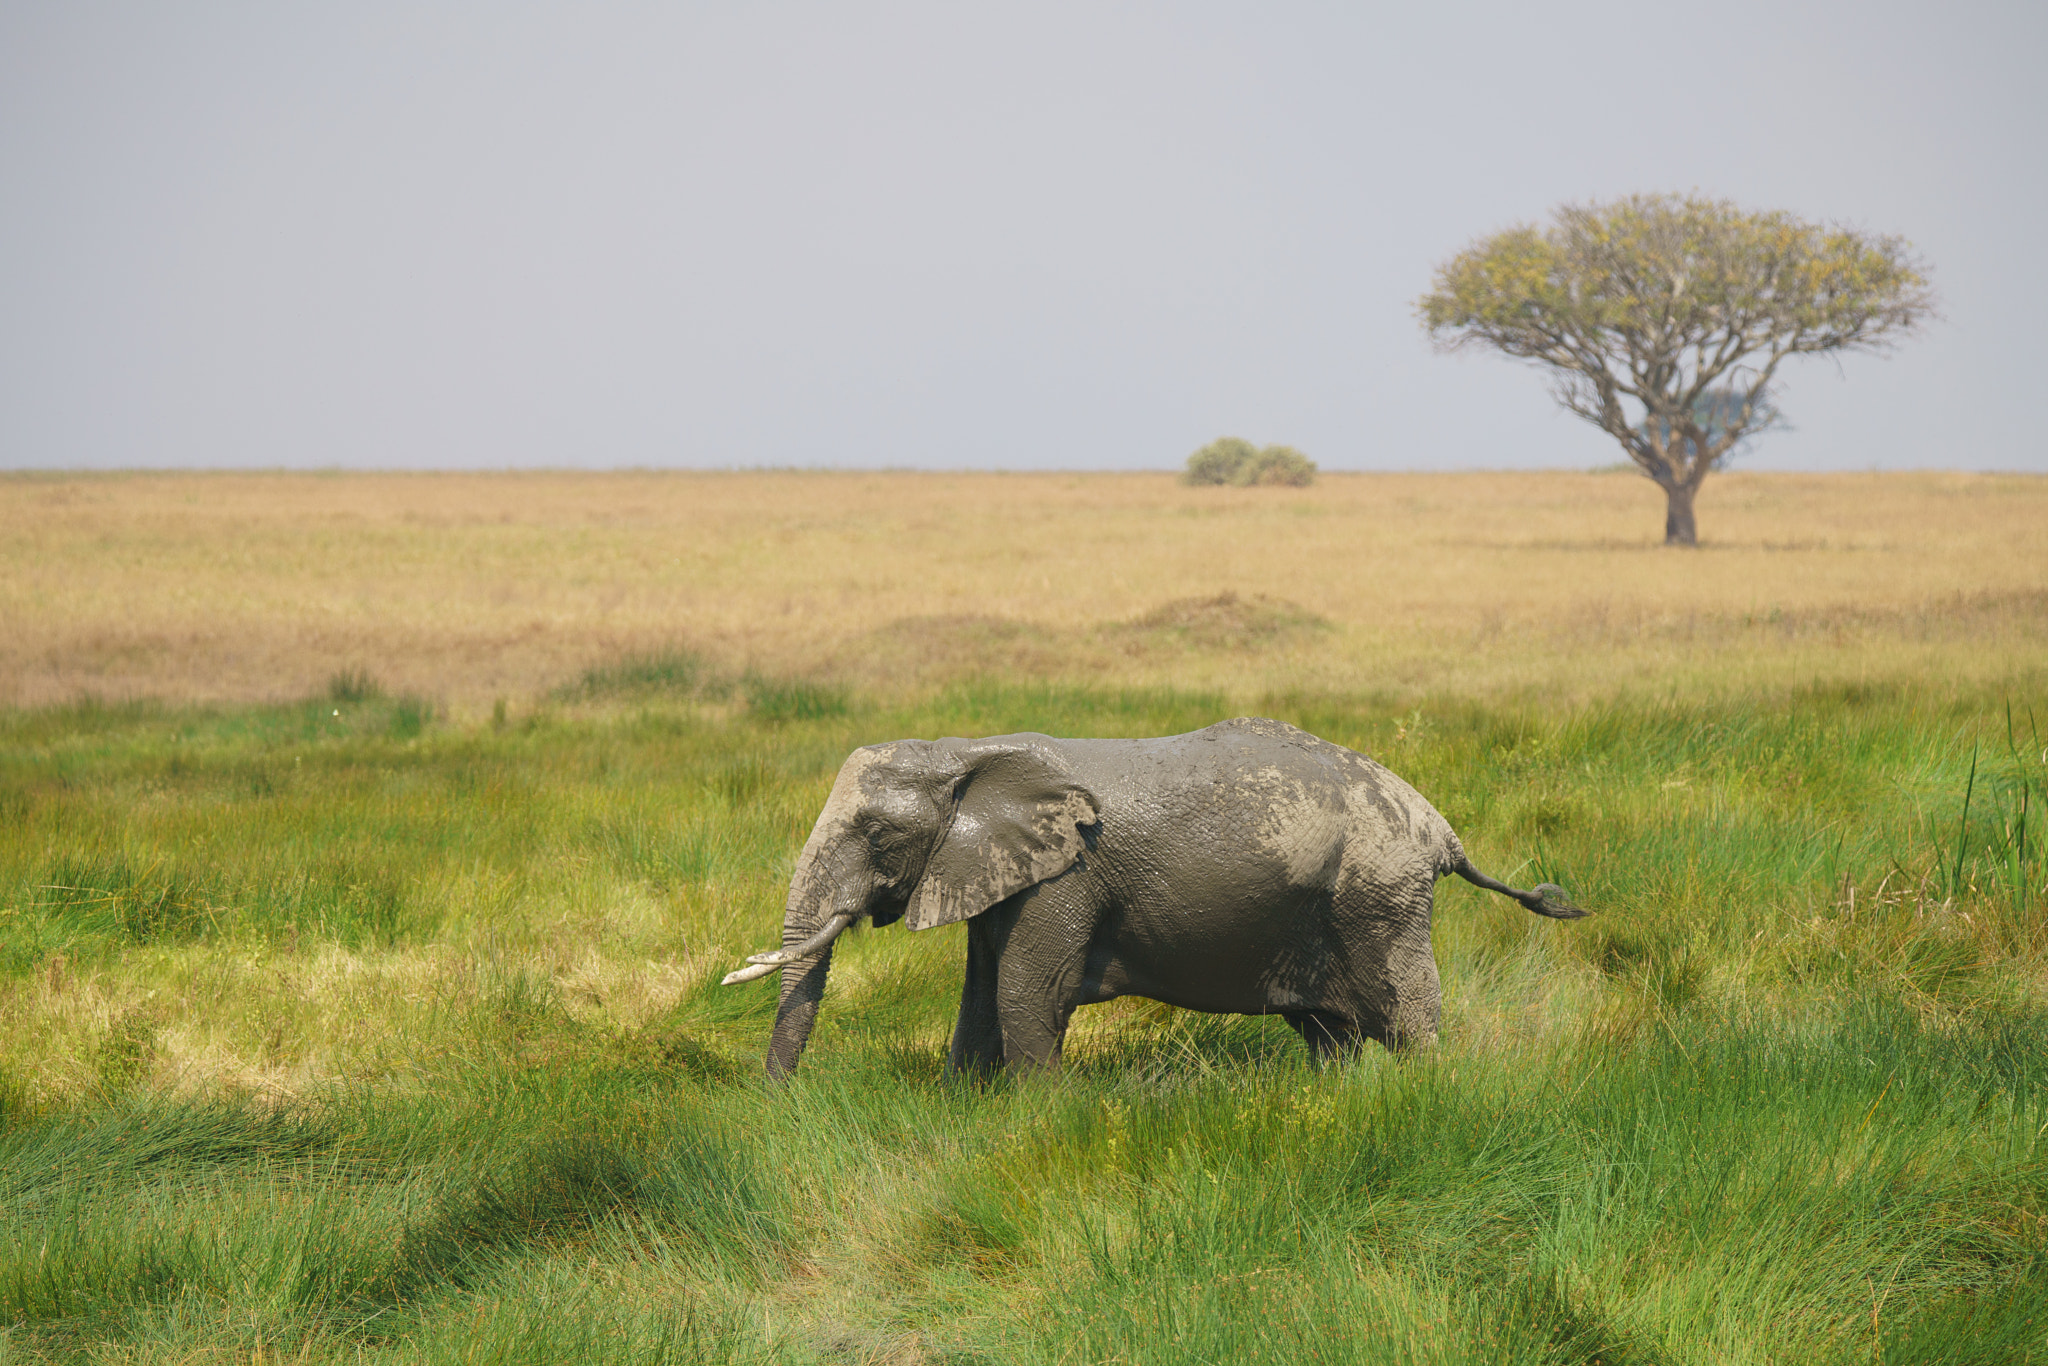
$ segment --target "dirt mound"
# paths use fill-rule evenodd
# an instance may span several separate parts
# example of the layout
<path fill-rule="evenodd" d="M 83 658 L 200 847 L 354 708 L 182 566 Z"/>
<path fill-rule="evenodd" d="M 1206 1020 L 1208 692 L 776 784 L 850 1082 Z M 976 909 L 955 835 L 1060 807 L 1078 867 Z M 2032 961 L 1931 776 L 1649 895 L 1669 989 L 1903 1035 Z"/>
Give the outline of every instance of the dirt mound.
<path fill-rule="evenodd" d="M 1258 594 L 1242 597 L 1232 591 L 1214 597 L 1175 599 L 1139 617 L 1108 628 L 1108 633 L 1133 649 L 1267 650 L 1287 647 L 1329 629 L 1330 622 L 1295 603 Z"/>

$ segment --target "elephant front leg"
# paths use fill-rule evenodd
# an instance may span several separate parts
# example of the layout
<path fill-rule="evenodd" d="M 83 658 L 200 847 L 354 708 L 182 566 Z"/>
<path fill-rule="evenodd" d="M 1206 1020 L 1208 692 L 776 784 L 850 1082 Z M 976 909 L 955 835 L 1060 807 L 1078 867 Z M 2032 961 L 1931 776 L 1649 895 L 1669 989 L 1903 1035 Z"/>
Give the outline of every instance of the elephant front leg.
<path fill-rule="evenodd" d="M 1015 1071 L 1059 1066 L 1066 1032 L 1077 1002 L 1085 968 L 1092 917 L 1085 906 L 1070 903 L 1058 882 L 1023 893 L 1018 917 L 999 938 L 995 1000 L 1005 1063 Z"/>
<path fill-rule="evenodd" d="M 1014 1072 L 1027 1072 L 1058 1067 L 1061 1061 L 1065 1035 L 1074 1005 L 1055 988 L 1036 983 L 998 998 L 1003 1054 L 1007 1066 Z"/>
<path fill-rule="evenodd" d="M 990 1074 L 1001 1069 L 1004 1062 L 1003 1037 L 997 1007 L 998 967 L 998 927 L 987 914 L 968 921 L 966 965 L 959 1014 L 948 1060 L 948 1073 Z"/>

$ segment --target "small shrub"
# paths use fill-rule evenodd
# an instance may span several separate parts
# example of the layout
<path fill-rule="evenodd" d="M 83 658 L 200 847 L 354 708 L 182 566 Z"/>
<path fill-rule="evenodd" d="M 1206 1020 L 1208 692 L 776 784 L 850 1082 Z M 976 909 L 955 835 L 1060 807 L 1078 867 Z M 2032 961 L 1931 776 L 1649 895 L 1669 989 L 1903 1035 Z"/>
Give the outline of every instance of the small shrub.
<path fill-rule="evenodd" d="M 1188 459 L 1184 481 L 1191 485 L 1227 485 L 1243 483 L 1242 474 L 1257 460 L 1259 452 L 1252 444 L 1239 437 L 1222 437 L 1197 450 Z"/>
<path fill-rule="evenodd" d="M 1306 486 L 1312 483 L 1316 472 L 1315 463 L 1293 447 L 1275 444 L 1261 449 L 1238 437 L 1223 437 L 1204 446 L 1189 457 L 1183 481 L 1190 485 L 1281 486 Z"/>
<path fill-rule="evenodd" d="M 1250 485 L 1305 487 L 1313 482 L 1317 468 L 1314 462 L 1293 447 L 1276 444 L 1265 447 L 1247 469 L 1241 482 Z"/>

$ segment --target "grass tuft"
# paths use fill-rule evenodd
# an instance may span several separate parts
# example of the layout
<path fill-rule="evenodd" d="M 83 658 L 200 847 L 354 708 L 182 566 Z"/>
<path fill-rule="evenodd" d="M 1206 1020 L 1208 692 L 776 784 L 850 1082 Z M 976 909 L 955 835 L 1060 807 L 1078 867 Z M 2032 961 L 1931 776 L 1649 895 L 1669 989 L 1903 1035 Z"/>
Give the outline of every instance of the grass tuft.
<path fill-rule="evenodd" d="M 751 712 L 765 722 L 776 723 L 817 721 L 846 716 L 851 703 L 846 689 L 829 684 L 800 679 L 764 677 L 750 674 L 741 681 L 741 688 Z"/>
<path fill-rule="evenodd" d="M 557 691 L 560 698 L 573 701 L 638 700 L 657 697 L 694 698 L 707 689 L 717 691 L 716 675 L 700 653 L 683 647 L 668 647 L 647 652 L 627 654 L 609 662 L 587 668 L 575 684 Z"/>
<path fill-rule="evenodd" d="M 330 676 L 325 694 L 330 701 L 344 703 L 357 703 L 381 699 L 386 694 L 380 682 L 365 669 L 348 667 Z"/>

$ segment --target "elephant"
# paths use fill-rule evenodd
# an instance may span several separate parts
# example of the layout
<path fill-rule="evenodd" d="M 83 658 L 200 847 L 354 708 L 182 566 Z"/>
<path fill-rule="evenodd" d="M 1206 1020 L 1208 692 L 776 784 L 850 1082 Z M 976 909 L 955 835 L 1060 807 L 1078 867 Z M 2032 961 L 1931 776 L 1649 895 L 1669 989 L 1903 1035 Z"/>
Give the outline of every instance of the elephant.
<path fill-rule="evenodd" d="M 1206 1013 L 1281 1014 L 1320 1060 L 1357 1051 L 1369 1037 L 1396 1051 L 1435 1045 L 1441 992 L 1430 940 L 1434 882 L 1451 873 L 1558 920 L 1586 915 L 1553 883 L 1517 890 L 1476 870 L 1446 819 L 1413 788 L 1371 758 L 1275 720 L 1242 717 L 1179 736 L 1147 739 L 1057 739 L 1033 732 L 977 739 L 901 740 L 859 748 L 843 764 L 791 878 L 780 951 L 755 954 L 725 984 L 783 973 L 766 1068 L 776 1078 L 794 1071 L 816 1019 L 836 937 L 860 919 L 918 930 L 968 920 L 966 973 L 947 1071 L 978 1073 L 1057 1066 L 1073 1010 L 1131 994 Z"/>

